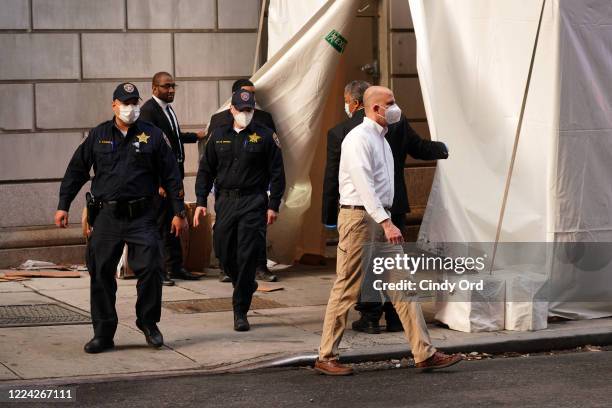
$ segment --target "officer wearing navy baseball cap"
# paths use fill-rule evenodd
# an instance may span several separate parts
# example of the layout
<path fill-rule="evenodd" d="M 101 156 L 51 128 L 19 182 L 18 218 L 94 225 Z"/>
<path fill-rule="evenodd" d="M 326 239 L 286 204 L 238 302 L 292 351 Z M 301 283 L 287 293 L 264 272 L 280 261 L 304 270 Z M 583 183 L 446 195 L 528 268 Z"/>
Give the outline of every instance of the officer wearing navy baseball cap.
<path fill-rule="evenodd" d="M 125 102 L 132 99 L 139 100 L 141 99 L 137 87 L 131 83 L 127 82 L 118 85 L 115 90 L 113 94 L 113 100 L 118 100 L 121 102 Z"/>
<path fill-rule="evenodd" d="M 268 282 L 275 282 L 279 278 L 271 272 L 267 266 L 267 253 L 265 245 L 258 257 L 256 272 L 256 279 Z M 208 138 L 216 128 L 226 125 L 231 125 L 234 119 L 230 109 L 228 108 L 214 114 L 209 121 L 208 132 L 205 138 Z M 256 104 L 253 116 L 252 121 L 260 124 L 276 132 L 276 127 L 272 115 L 264 110 L 258 109 Z M 251 92 L 256 96 L 256 89 L 253 82 L 246 78 L 241 78 L 232 83 L 232 94 L 244 90 Z M 219 280 L 222 282 L 231 282 L 231 278 L 220 268 Z"/>
<path fill-rule="evenodd" d="M 213 237 L 215 252 L 224 270 L 231 279 L 233 288 L 234 331 L 246 331 L 250 329 L 247 314 L 257 285 L 255 278 L 258 256 L 265 248 L 265 227 L 274 223 L 277 218 L 281 200 L 285 189 L 285 176 L 279 139 L 271 129 L 252 121 L 255 105 L 254 93 L 244 90 L 237 90 L 232 97 L 230 110 L 233 117 L 233 123 L 213 129 L 200 162 L 196 183 L 197 207 L 194 216 L 194 226 L 198 226 L 200 216 L 206 216 L 207 197 L 214 184 L 216 193 L 215 202 L 216 217 Z M 269 198 L 267 193 L 268 185 L 270 189 Z"/>
<path fill-rule="evenodd" d="M 139 119 L 139 92 L 135 85 L 123 82 L 114 90 L 112 106 L 114 117 L 92 129 L 73 155 L 61 184 L 58 208 L 55 215 L 55 224 L 62 229 L 68 227 L 68 213 L 71 203 L 81 188 L 90 178 L 90 168 L 95 169 L 91 187 L 91 194 L 87 193 L 88 222 L 91 228 L 87 248 L 87 265 L 91 280 L 91 311 L 94 336 L 84 347 L 86 353 L 98 353 L 114 347 L 113 339 L 118 323 L 115 305 L 117 285 L 115 279 L 116 266 L 121 256 L 124 245 L 128 245 L 128 261 L 137 278 L 136 326 L 144 333 L 147 343 L 154 347 L 162 347 L 163 337 L 157 326 L 161 313 L 162 277 L 162 263 L 159 238 L 152 203 L 161 182 L 171 200 L 175 217 L 172 221 L 172 231 L 178 236 L 187 229 L 183 198 L 183 184 L 176 160 L 168 142 L 162 131 L 151 124 Z"/>

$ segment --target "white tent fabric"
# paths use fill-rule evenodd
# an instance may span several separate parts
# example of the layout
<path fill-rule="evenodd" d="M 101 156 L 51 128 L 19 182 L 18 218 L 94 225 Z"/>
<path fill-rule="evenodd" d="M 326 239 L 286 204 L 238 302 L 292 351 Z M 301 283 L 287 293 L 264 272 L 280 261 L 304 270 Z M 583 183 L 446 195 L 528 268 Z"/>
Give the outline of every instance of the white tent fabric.
<path fill-rule="evenodd" d="M 441 140 L 449 145 L 450 159 L 439 164 L 419 238 L 419 242 L 494 242 L 516 129 L 542 2 L 530 0 L 435 0 L 409 0 L 417 39 L 418 70 L 432 139 Z M 533 73 L 500 238 L 500 242 L 612 242 L 612 184 L 609 179 L 612 169 L 612 85 L 608 78 L 612 62 L 612 11 L 609 0 L 547 0 Z M 612 303 L 588 303 L 584 299 L 612 297 L 612 288 L 609 284 L 612 265 L 607 265 L 587 275 L 572 266 L 553 264 L 546 273 L 553 273 L 555 278 L 565 280 L 551 296 L 550 313 L 574 318 L 591 318 L 612 315 Z"/>
<path fill-rule="evenodd" d="M 292 0 L 270 0 L 268 11 L 268 56 L 271 57 L 283 47 L 304 25 L 324 4 L 327 0 L 302 0 L 298 1 Z"/>
<path fill-rule="evenodd" d="M 257 90 L 258 103 L 273 115 L 282 147 L 287 183 L 287 187 L 278 221 L 268 229 L 269 248 L 268 257 L 277 262 L 292 264 L 295 258 L 297 244 L 300 237 L 303 215 L 310 205 L 311 186 L 309 174 L 315 151 L 321 134 L 320 127 L 323 109 L 344 47 L 350 40 L 350 30 L 358 4 L 358 0 L 331 0 L 324 3 L 316 12 L 252 78 Z"/>

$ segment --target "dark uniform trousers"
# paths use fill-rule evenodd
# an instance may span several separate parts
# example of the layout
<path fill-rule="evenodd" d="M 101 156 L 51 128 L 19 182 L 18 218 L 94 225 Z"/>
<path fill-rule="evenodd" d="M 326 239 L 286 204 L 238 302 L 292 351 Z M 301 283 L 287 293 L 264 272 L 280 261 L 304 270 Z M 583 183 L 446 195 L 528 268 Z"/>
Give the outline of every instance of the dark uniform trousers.
<path fill-rule="evenodd" d="M 161 241 L 160 245 L 163 252 L 164 264 L 167 269 L 174 272 L 178 271 L 183 265 L 183 257 L 180 237 L 178 238 L 170 232 L 172 221 L 174 217 L 174 212 L 171 201 L 158 195 L 155 200 L 155 207 L 157 211 L 157 224 Z"/>
<path fill-rule="evenodd" d="M 211 117 L 206 138 L 207 140 L 215 129 L 225 125 L 226 126 L 231 126 L 234 120 L 230 110 L 228 109 L 223 111 L 216 113 Z M 273 119 L 270 113 L 259 109 L 255 109 L 252 121 L 256 123 L 259 123 L 273 131 L 276 132 L 276 127 Z M 267 267 L 267 249 L 266 245 L 263 245 L 258 256 L 257 266 L 263 268 Z M 265 241 L 265 234 L 264 239 Z"/>
<path fill-rule="evenodd" d="M 136 314 L 138 321 L 146 326 L 159 322 L 161 314 L 162 284 L 162 260 L 154 210 L 150 205 L 142 215 L 132 220 L 116 216 L 113 207 L 106 207 L 102 209 L 95 221 L 94 228 L 87 250 L 87 264 L 91 279 L 91 312 L 95 336 L 110 338 L 114 336 L 118 322 L 115 306 L 117 286 L 115 275 L 117 265 L 122 254 L 124 244 L 128 244 L 128 262 L 138 279 L 137 288 Z"/>
<path fill-rule="evenodd" d="M 268 199 L 265 192 L 243 195 L 233 195 L 221 191 L 217 196 L 215 202 L 216 217 L 213 229 L 214 235 L 213 239 L 215 252 L 225 271 L 231 277 L 233 288 L 233 308 L 235 312 L 246 314 L 250 307 L 253 294 L 257 288 L 255 274 L 262 248 L 265 248 L 266 216 L 268 205 Z"/>

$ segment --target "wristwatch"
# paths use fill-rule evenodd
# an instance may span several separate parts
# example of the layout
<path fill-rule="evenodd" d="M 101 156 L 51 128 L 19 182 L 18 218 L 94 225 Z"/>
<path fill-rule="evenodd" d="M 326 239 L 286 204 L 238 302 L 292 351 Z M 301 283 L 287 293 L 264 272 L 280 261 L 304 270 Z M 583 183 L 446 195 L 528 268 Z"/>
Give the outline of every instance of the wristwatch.
<path fill-rule="evenodd" d="M 185 219 L 186 217 L 186 212 L 187 211 L 183 210 L 182 211 L 174 215 L 182 219 Z"/>

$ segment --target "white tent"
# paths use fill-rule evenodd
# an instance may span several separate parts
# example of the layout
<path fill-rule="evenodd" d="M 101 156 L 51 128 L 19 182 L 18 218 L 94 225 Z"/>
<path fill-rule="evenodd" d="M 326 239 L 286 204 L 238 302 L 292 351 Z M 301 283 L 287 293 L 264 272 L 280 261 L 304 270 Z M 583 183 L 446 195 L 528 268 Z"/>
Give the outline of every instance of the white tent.
<path fill-rule="evenodd" d="M 515 136 L 543 0 L 406 0 L 410 3 L 417 41 L 418 69 L 432 139 L 444 141 L 449 146 L 450 159 L 439 163 L 419 239 L 424 244 L 435 242 L 494 242 L 499 227 L 501 242 L 612 242 L 612 80 L 612 7 L 609 0 L 546 0 L 522 128 L 514 159 L 514 171 L 510 173 Z M 588 273 L 576 262 L 547 264 L 545 273 L 553 277 L 555 290 L 550 295 L 550 314 L 574 318 L 592 318 L 612 315 L 612 265 L 604 259 L 612 254 L 587 254 L 583 257 L 598 256 L 599 266 Z M 505 201 L 505 214 L 500 225 L 500 210 Z M 504 194 L 507 179 L 509 183 L 508 195 Z"/>
<path fill-rule="evenodd" d="M 317 146 L 322 133 L 321 126 L 324 121 L 327 96 L 333 87 L 337 68 L 345 48 L 350 42 L 350 31 L 358 5 L 358 0 L 330 0 L 323 3 L 319 0 L 307 0 L 295 9 L 294 1 L 273 0 L 270 5 L 271 21 L 269 25 L 270 39 L 275 48 L 284 43 L 255 74 L 252 79 L 256 86 L 258 103 L 273 115 L 282 147 L 287 183 L 287 187 L 278 221 L 268 231 L 269 250 L 268 257 L 276 261 L 289 264 L 293 263 L 301 239 L 304 213 L 310 208 L 312 188 L 309 175 Z M 292 12 L 301 9 L 300 13 Z"/>

